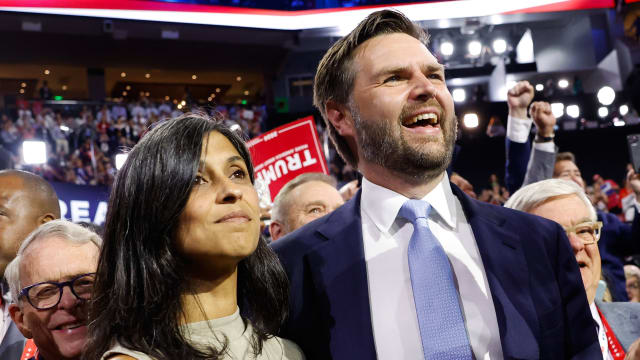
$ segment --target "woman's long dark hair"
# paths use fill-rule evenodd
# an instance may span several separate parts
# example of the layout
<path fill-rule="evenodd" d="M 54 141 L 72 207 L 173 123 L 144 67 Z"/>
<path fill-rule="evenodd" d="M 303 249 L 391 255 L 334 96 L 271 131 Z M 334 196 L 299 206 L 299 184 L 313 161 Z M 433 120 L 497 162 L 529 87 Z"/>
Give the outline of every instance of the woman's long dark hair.
<path fill-rule="evenodd" d="M 194 348 L 181 333 L 180 326 L 184 315 L 180 295 L 191 292 L 185 273 L 185 260 L 176 250 L 174 237 L 180 216 L 187 203 L 197 171 L 204 137 L 212 131 L 219 132 L 231 142 L 246 163 L 253 184 L 254 176 L 250 155 L 242 139 L 219 121 L 202 114 L 189 114 L 164 122 L 145 135 L 129 154 L 127 161 L 117 175 L 110 197 L 104 235 L 104 241 L 99 260 L 93 299 L 90 311 L 89 336 L 83 359 L 99 359 L 117 341 L 124 347 L 145 353 L 157 359 L 215 359 L 221 356 L 225 349 L 209 348 L 207 352 Z M 243 318 L 251 323 L 255 331 L 252 343 L 254 353 L 259 354 L 266 339 L 278 332 L 287 315 L 288 284 L 286 275 L 276 256 L 269 248 L 261 238 L 254 253 L 238 264 L 238 302 Z"/>

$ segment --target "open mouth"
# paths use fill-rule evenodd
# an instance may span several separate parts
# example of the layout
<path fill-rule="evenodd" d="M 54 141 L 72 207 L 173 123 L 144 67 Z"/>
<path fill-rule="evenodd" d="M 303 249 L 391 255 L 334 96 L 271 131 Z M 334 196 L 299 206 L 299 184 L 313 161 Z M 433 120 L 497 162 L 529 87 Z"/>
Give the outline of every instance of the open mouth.
<path fill-rule="evenodd" d="M 408 119 L 403 122 L 402 125 L 409 128 L 426 127 L 439 127 L 439 118 L 437 114 L 433 113 L 427 113 L 425 114 L 421 114 L 417 116 Z"/>

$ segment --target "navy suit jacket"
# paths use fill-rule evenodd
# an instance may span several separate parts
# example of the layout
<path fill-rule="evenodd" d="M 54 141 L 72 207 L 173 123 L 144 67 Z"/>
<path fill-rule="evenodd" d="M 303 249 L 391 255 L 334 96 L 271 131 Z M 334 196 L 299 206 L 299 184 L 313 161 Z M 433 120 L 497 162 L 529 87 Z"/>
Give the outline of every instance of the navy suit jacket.
<path fill-rule="evenodd" d="M 504 358 L 509 359 L 599 359 L 601 354 L 577 263 L 564 232 L 556 223 L 531 215 L 479 202 L 468 197 L 453 184 L 453 191 L 460 201 L 474 234 L 485 269 L 496 312 Z M 298 343 L 309 359 L 377 359 L 372 328 L 360 213 L 360 191 L 355 197 L 333 212 L 297 230 L 272 244 L 287 272 L 291 286 L 290 319 L 280 335 Z"/>

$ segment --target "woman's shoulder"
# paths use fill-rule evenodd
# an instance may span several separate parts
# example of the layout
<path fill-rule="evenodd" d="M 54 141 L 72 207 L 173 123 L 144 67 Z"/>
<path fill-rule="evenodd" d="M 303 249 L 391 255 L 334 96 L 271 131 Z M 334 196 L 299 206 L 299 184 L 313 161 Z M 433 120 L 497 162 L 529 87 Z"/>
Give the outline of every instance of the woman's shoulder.
<path fill-rule="evenodd" d="M 102 355 L 101 360 L 153 360 L 155 359 L 146 354 L 133 350 L 124 347 L 117 343 L 108 350 Z"/>
<path fill-rule="evenodd" d="M 299 360 L 304 360 L 305 356 L 299 346 L 290 340 L 275 336 L 270 338 L 264 343 L 263 354 L 266 355 L 265 359 Z"/>

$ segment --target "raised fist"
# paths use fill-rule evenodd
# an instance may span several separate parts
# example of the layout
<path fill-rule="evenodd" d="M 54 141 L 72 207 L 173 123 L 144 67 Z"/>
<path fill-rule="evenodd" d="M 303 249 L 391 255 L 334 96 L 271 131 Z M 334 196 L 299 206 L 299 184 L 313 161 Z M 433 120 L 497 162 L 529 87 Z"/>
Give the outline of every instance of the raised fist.
<path fill-rule="evenodd" d="M 507 101 L 509 108 L 509 114 L 514 117 L 521 118 L 526 118 L 526 112 L 527 108 L 533 99 L 534 95 L 534 89 L 532 85 L 527 81 L 520 81 L 513 87 L 508 91 L 507 96 Z"/>
<path fill-rule="evenodd" d="M 531 116 L 540 136 L 547 137 L 551 137 L 554 133 L 554 128 L 556 124 L 556 119 L 552 112 L 550 104 L 546 102 L 535 102 L 531 105 L 530 112 Z"/>

